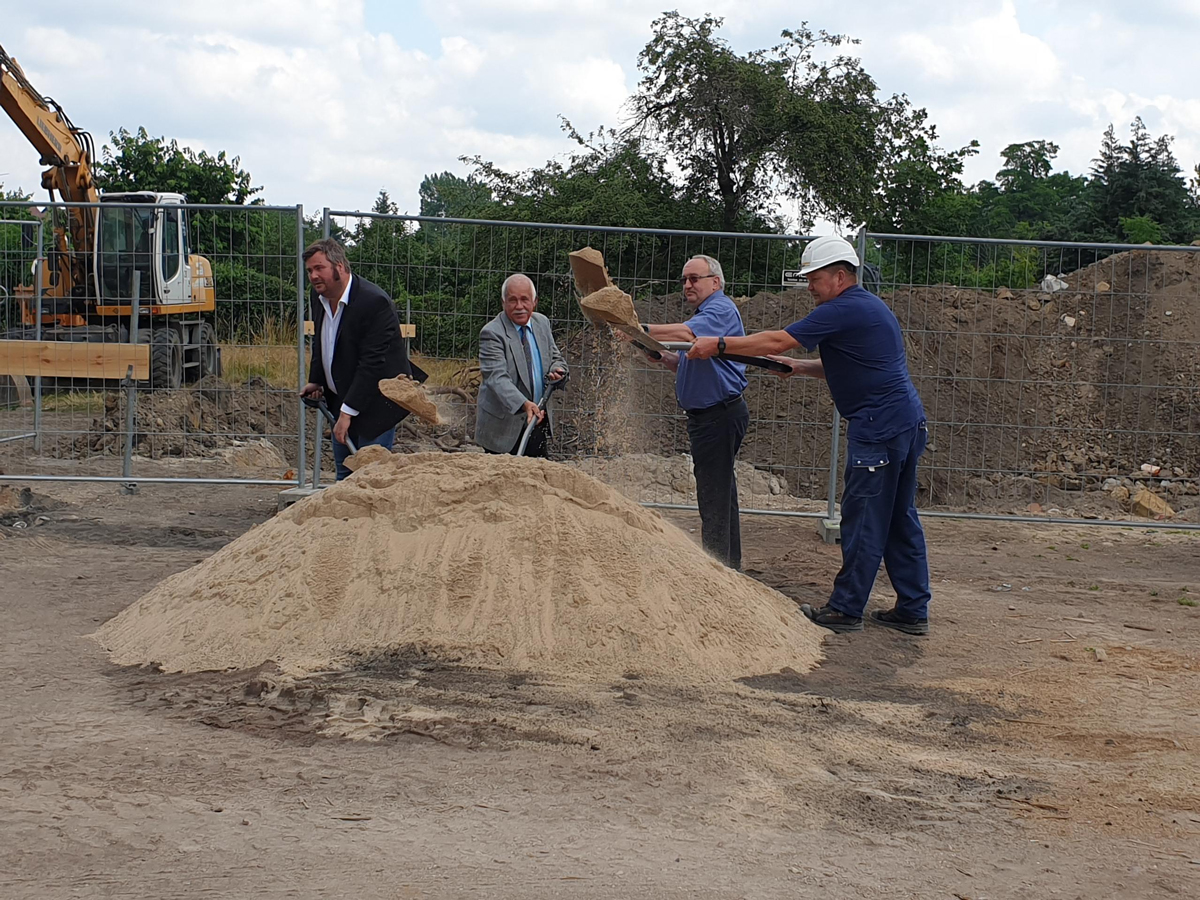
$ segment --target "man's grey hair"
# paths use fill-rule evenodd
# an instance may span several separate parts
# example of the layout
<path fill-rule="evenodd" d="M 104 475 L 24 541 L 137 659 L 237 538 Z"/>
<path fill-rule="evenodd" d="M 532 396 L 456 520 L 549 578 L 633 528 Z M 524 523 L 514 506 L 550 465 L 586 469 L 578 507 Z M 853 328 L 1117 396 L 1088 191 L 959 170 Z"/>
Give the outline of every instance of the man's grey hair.
<path fill-rule="evenodd" d="M 313 242 L 303 251 L 302 258 L 306 263 L 315 253 L 322 252 L 331 265 L 343 267 L 347 271 L 351 271 L 344 247 L 337 241 L 331 238 L 325 238 Z"/>
<path fill-rule="evenodd" d="M 507 277 L 502 284 L 501 291 L 501 295 L 502 301 L 506 300 L 512 283 L 517 280 L 523 279 L 529 282 L 532 293 L 532 298 L 536 303 L 537 297 L 537 293 L 536 286 L 528 276 L 522 273 L 514 273 Z"/>
<path fill-rule="evenodd" d="M 719 281 L 720 290 L 724 290 L 726 283 L 721 264 L 717 259 L 707 255 L 699 254 L 692 257 L 689 261 L 694 260 L 702 260 L 707 263 L 709 270 L 709 275 L 717 277 Z"/>

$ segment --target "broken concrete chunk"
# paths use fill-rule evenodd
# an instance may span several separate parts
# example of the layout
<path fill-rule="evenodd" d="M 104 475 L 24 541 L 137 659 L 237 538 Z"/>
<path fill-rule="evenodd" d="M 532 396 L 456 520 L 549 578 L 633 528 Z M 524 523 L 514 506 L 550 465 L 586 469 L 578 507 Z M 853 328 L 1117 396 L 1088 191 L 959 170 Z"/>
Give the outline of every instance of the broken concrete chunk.
<path fill-rule="evenodd" d="M 1092 648 L 1093 655 L 1096 661 L 1102 662 L 1107 660 L 1107 654 L 1105 649 L 1096 647 L 1098 648 Z"/>
<path fill-rule="evenodd" d="M 1102 281 L 1096 284 L 1095 289 L 1098 292 L 1107 292 L 1111 290 L 1111 286 L 1108 282 Z"/>
<path fill-rule="evenodd" d="M 1131 506 L 1131 510 L 1134 515 L 1146 518 L 1173 517 L 1176 513 L 1164 500 L 1144 487 L 1134 495 Z"/>
<path fill-rule="evenodd" d="M 998 300 L 1004 300 L 1013 298 L 1013 292 L 1006 287 L 1002 287 L 998 289 L 996 296 Z"/>

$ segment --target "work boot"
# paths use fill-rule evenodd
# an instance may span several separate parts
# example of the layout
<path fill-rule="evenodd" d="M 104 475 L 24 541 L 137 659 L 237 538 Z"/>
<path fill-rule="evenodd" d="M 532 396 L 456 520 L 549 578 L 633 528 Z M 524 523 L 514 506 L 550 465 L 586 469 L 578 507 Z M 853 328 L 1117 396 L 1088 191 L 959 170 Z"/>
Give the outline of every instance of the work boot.
<path fill-rule="evenodd" d="M 815 610 L 810 604 L 802 604 L 800 608 L 802 613 L 815 624 L 838 633 L 857 632 L 863 631 L 863 620 L 859 617 L 848 616 L 827 605 Z"/>
<path fill-rule="evenodd" d="M 929 635 L 929 624 L 928 619 L 917 619 L 904 615 L 894 608 L 890 610 L 873 610 L 870 616 L 873 623 L 912 635 Z"/>

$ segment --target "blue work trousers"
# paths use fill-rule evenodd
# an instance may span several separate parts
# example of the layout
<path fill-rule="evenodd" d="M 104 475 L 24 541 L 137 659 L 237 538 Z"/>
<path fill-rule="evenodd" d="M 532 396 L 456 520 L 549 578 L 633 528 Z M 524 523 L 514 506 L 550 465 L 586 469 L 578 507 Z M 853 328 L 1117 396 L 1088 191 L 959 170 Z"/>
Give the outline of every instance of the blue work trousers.
<path fill-rule="evenodd" d="M 336 481 L 342 481 L 353 473 L 345 465 L 345 460 L 352 455 L 350 449 L 335 438 L 331 438 L 334 458 L 336 465 Z M 361 450 L 364 446 L 373 445 L 379 445 L 391 451 L 395 436 L 395 428 L 393 427 L 376 438 L 356 444 L 357 449 Z"/>
<path fill-rule="evenodd" d="M 843 565 L 835 580 L 828 606 L 848 616 L 862 617 L 882 560 L 897 596 L 897 610 L 911 619 L 927 619 L 930 594 L 925 536 L 915 508 L 918 461 L 928 441 L 925 421 L 884 442 L 871 443 L 849 440 L 842 503 L 841 538 Z"/>

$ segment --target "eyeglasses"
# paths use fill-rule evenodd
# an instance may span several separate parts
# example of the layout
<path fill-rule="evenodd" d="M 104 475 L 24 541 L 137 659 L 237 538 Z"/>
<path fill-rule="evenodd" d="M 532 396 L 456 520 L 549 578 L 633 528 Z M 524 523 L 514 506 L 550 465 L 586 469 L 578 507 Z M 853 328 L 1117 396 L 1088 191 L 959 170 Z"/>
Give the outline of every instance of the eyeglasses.
<path fill-rule="evenodd" d="M 713 278 L 718 276 L 710 275 L 712 274 L 703 276 L 691 274 L 681 276 L 680 283 L 687 285 L 694 284 L 704 278 Z"/>

